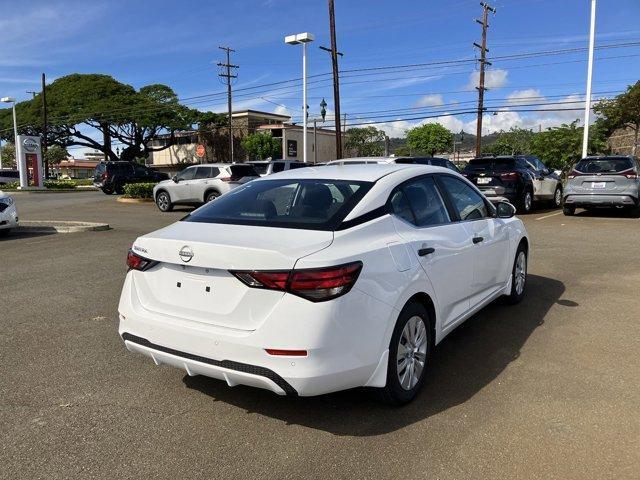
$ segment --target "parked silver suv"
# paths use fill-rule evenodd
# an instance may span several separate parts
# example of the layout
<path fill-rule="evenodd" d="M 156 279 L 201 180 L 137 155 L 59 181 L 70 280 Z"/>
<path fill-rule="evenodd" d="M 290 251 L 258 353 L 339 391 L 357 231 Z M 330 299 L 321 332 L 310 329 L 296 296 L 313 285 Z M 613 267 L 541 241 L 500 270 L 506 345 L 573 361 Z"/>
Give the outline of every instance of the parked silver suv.
<path fill-rule="evenodd" d="M 573 215 L 577 207 L 587 208 L 606 207 L 623 207 L 633 209 L 638 212 L 640 205 L 640 182 L 638 178 L 638 160 L 631 156 L 602 156 L 598 157 L 586 157 L 576 164 L 568 176 L 568 180 L 564 190 L 563 209 L 565 215 Z"/>
<path fill-rule="evenodd" d="M 245 164 L 227 164 L 217 163 L 189 166 L 171 179 L 160 182 L 154 188 L 153 195 L 158 208 L 164 212 L 171 211 L 176 204 L 197 205 L 211 201 L 238 186 L 259 177 L 259 175 L 251 165 Z"/>

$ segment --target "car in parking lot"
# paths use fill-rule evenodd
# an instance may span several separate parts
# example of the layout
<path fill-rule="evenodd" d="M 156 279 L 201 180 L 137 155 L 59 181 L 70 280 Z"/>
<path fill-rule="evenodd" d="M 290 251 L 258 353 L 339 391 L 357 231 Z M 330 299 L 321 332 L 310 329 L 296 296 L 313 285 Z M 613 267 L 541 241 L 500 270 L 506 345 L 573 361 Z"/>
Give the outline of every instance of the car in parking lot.
<path fill-rule="evenodd" d="M 161 181 L 169 178 L 168 173 L 160 172 L 140 164 L 134 162 L 124 161 L 102 161 L 95 167 L 93 181 L 94 186 L 102 190 L 106 194 L 123 194 L 124 184 L 143 183 L 152 183 Z"/>
<path fill-rule="evenodd" d="M 0 186 L 5 185 L 10 183 L 19 182 L 19 173 L 17 170 L 9 169 L 0 169 Z"/>
<path fill-rule="evenodd" d="M 498 297 L 505 296 L 512 304 L 521 300 L 525 293 L 529 241 L 523 223 L 514 217 L 515 207 L 503 201 L 493 205 L 467 179 L 444 168 L 414 165 L 364 165 L 347 169 L 340 166 L 293 170 L 254 180 L 205 205 L 174 224 L 136 239 L 127 256 L 128 269 L 119 304 L 119 333 L 128 349 L 151 357 L 156 364 L 168 364 L 186 370 L 189 375 L 205 375 L 226 381 L 230 386 L 241 384 L 264 388 L 280 394 L 310 396 L 361 386 L 378 388 L 383 399 L 398 405 L 412 400 L 422 387 L 434 346 L 463 321 Z"/>
<path fill-rule="evenodd" d="M 325 165 L 348 165 L 371 164 L 413 164 L 437 166 L 447 168 L 460 174 L 460 171 L 454 163 L 445 158 L 431 157 L 393 157 L 357 157 L 330 161 Z"/>
<path fill-rule="evenodd" d="M 639 164 L 638 159 L 632 156 L 597 156 L 595 157 L 586 157 L 576 164 L 568 176 L 564 194 L 563 211 L 565 215 L 573 215 L 577 207 L 587 208 L 610 207 L 627 208 L 637 214 L 640 210 L 640 181 L 638 177 Z"/>
<path fill-rule="evenodd" d="M 562 203 L 562 193 L 563 189 L 560 177 L 544 165 L 537 157 L 526 155 L 515 155 L 513 156 L 488 156 L 476 158 L 469 161 L 462 173 L 473 183 L 489 198 L 493 201 L 507 200 L 515 205 L 519 212 L 529 214 L 538 203 L 550 203 L 556 207 L 560 207 Z"/>
<path fill-rule="evenodd" d="M 12 196 L 0 190 L 0 236 L 6 235 L 14 228 L 18 226 L 19 220 L 18 214 L 14 199 Z"/>
<path fill-rule="evenodd" d="M 199 205 L 213 200 L 242 184 L 259 177 L 253 166 L 246 164 L 229 164 L 217 163 L 196 165 L 187 167 L 171 179 L 158 183 L 153 190 L 153 197 L 159 209 L 164 212 L 171 211 L 175 205 Z"/>
<path fill-rule="evenodd" d="M 252 161 L 246 162 L 253 167 L 260 176 L 270 175 L 274 173 L 277 173 L 291 169 L 301 168 L 309 166 L 309 164 L 295 160 L 260 160 L 256 161 Z"/>

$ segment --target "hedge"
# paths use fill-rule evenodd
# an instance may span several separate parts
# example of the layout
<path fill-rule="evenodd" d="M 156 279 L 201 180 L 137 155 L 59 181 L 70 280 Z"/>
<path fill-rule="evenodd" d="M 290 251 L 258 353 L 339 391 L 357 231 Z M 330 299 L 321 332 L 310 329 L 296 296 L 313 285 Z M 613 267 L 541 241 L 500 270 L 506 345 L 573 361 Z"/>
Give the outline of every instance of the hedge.
<path fill-rule="evenodd" d="M 76 182 L 69 180 L 47 180 L 43 182 L 46 189 L 75 189 L 76 187 Z"/>
<path fill-rule="evenodd" d="M 124 197 L 129 198 L 153 198 L 153 189 L 156 184 L 154 183 L 139 183 L 135 184 L 124 184 Z"/>
<path fill-rule="evenodd" d="M 10 182 L 12 183 L 7 183 L 3 185 L 0 185 L 0 190 L 16 190 L 19 186 L 19 182 Z"/>

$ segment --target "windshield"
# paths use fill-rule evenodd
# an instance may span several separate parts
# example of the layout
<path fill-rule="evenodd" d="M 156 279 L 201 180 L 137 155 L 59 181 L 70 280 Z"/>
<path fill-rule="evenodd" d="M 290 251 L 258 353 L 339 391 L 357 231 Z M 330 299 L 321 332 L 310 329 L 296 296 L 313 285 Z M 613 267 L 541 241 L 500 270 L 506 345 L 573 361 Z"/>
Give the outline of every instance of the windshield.
<path fill-rule="evenodd" d="M 267 173 L 268 166 L 269 164 L 265 162 L 266 163 L 251 163 L 251 165 L 258 174 L 263 175 Z"/>
<path fill-rule="evenodd" d="M 189 222 L 213 223 L 321 230 L 334 231 L 347 215 L 371 187 L 372 183 L 351 181 L 314 179 L 302 180 L 288 179 L 290 180 L 263 180 L 250 182 L 201 207 L 183 220 Z"/>
<path fill-rule="evenodd" d="M 582 173 L 616 173 L 633 168 L 633 165 L 630 159 L 625 157 L 611 157 L 607 158 L 582 159 L 576 166 L 574 169 Z"/>

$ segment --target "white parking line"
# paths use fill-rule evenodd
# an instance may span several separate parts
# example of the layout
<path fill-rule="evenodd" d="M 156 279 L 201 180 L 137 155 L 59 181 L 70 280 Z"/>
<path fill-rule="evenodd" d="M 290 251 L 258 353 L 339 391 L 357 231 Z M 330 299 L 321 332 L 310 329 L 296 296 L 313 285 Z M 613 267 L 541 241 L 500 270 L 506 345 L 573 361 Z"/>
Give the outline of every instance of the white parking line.
<path fill-rule="evenodd" d="M 536 220 L 540 220 L 555 216 L 560 215 L 564 212 L 558 212 L 544 216 L 536 218 Z"/>

